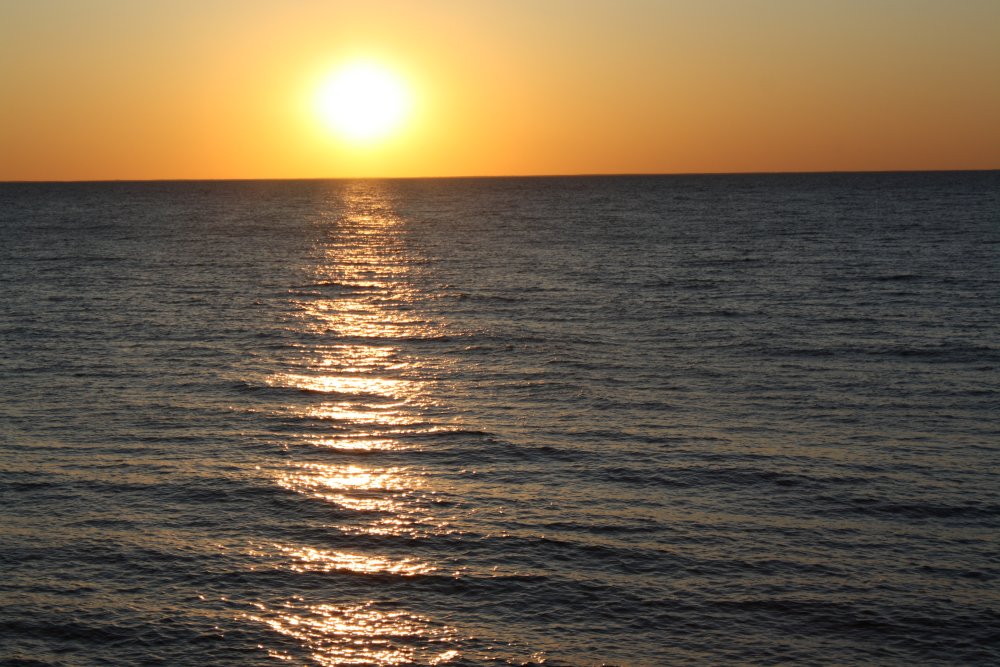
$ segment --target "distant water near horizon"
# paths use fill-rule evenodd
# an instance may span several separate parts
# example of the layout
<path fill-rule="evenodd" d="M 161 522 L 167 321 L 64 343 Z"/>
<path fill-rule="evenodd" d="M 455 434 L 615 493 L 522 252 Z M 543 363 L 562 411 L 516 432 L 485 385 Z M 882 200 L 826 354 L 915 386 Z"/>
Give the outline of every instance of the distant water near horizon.
<path fill-rule="evenodd" d="M 1000 172 L 924 173 L 398 180 L 0 184 L 0 665 L 736 665 L 1000 665 Z"/>

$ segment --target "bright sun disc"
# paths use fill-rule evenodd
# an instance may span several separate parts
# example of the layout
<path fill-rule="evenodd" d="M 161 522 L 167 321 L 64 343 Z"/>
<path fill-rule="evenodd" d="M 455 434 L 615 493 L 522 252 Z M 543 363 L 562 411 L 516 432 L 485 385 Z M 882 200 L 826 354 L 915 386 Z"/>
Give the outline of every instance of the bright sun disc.
<path fill-rule="evenodd" d="M 367 142 L 384 137 L 399 127 L 405 119 L 410 106 L 409 94 L 402 82 L 388 70 L 371 63 L 354 63 L 339 70 L 322 86 L 318 97 L 319 111 L 324 120 L 343 138 L 358 142 Z"/>

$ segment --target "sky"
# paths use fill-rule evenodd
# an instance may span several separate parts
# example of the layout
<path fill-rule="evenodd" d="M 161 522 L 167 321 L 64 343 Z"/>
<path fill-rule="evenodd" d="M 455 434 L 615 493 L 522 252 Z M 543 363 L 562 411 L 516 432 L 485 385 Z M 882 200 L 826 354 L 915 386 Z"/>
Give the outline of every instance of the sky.
<path fill-rule="evenodd" d="M 215 0 L 0 0 L 0 180 L 91 180 L 406 177 L 567 174 L 976 169 L 1000 169 L 1000 0 L 489 0 L 383 2 Z M 331 129 L 317 103 L 318 90 L 347 63 L 364 61 L 384 67 L 407 92 L 408 106 L 398 128 L 372 140 L 351 141 Z"/>

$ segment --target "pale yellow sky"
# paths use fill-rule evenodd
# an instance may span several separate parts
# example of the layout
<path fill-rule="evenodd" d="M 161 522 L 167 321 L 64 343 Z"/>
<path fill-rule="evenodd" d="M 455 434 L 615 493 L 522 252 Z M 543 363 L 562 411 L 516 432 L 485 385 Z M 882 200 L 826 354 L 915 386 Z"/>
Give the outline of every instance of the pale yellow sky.
<path fill-rule="evenodd" d="M 1000 2 L 992 0 L 761 0 L 418 2 L 82 1 L 0 0 L 0 180 L 244 178 L 1000 168 Z M 377 61 L 406 81 L 413 95 L 413 112 L 396 135 L 367 145 L 352 145 L 328 130 L 316 109 L 315 96 L 325 76 L 356 57 Z"/>

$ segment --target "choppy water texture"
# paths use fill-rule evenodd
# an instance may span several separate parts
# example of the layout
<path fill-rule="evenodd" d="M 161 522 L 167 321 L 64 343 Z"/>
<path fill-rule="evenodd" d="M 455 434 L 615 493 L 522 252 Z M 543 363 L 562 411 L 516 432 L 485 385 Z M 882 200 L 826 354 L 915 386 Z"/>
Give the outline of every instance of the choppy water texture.
<path fill-rule="evenodd" d="M 0 659 L 4 664 L 361 665 L 995 664 L 1000 661 L 1000 426 L 1000 173 L 930 174 L 0 185 L 0 438 Z"/>

